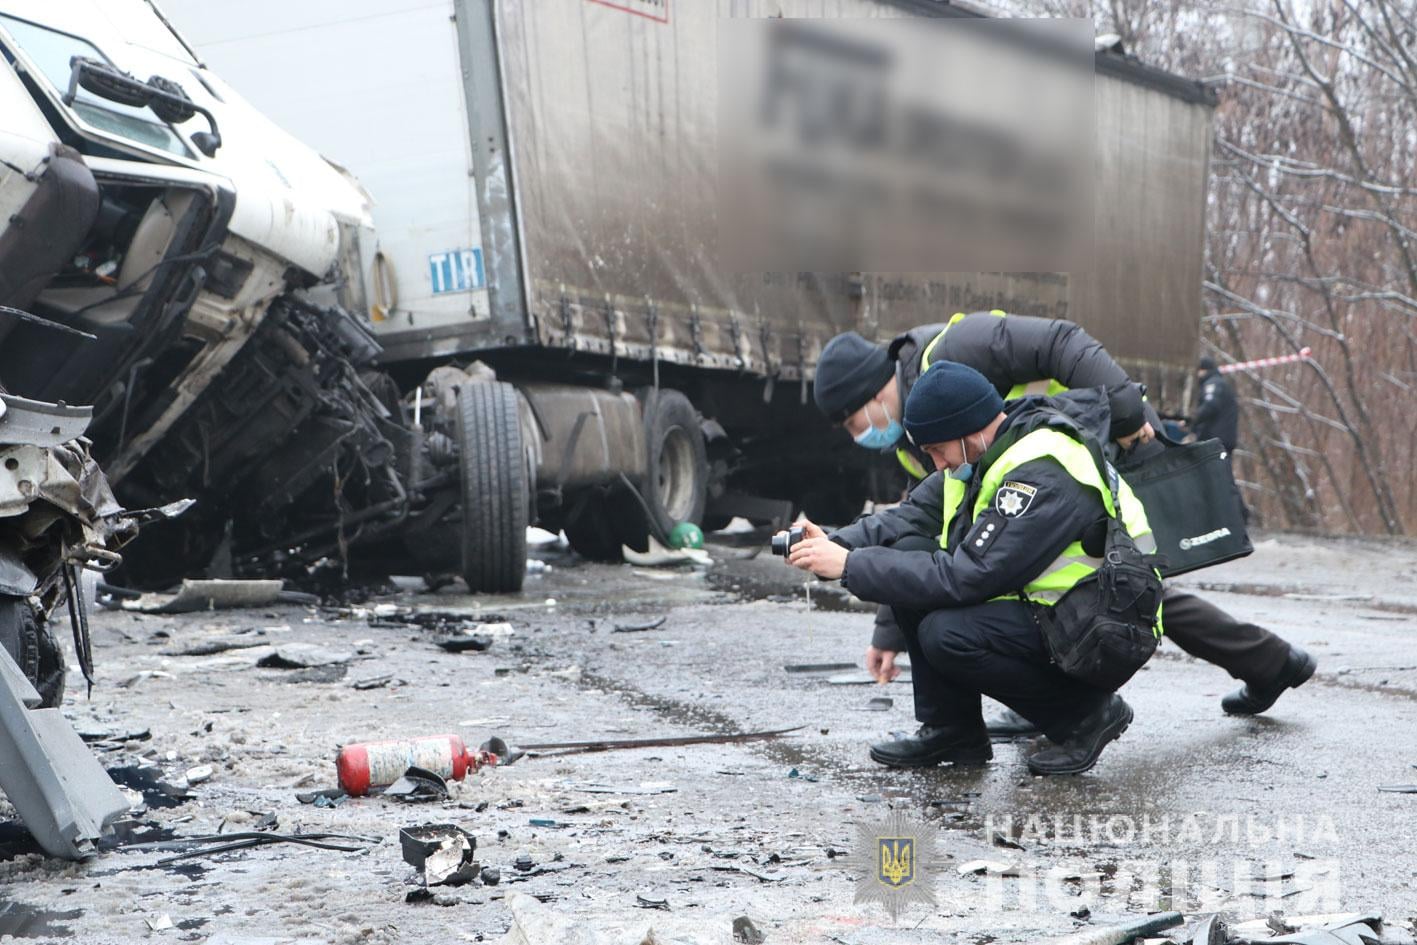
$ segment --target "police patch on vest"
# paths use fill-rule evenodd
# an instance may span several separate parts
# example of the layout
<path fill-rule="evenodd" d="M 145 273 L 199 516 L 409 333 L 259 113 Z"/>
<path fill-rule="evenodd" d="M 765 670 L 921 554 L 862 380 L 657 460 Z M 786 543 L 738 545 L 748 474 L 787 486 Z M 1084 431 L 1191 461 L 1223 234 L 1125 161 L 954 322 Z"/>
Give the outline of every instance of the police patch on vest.
<path fill-rule="evenodd" d="M 994 497 L 995 510 L 1001 515 L 1007 518 L 1017 518 L 1026 512 L 1038 491 L 1036 487 L 1016 481 L 1005 481 L 997 490 Z"/>

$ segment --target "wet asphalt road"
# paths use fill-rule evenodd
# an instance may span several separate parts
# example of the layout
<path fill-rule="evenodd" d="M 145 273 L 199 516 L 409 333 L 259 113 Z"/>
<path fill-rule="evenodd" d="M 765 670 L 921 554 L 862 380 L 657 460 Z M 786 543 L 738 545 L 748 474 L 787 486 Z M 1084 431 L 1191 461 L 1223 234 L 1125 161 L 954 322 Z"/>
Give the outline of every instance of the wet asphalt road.
<path fill-rule="evenodd" d="M 445 654 L 425 629 L 370 625 L 367 613 L 290 608 L 166 617 L 105 613 L 95 621 L 100 687 L 68 708 L 81 729 L 152 734 L 103 751 L 110 766 L 149 757 L 175 777 L 202 762 L 216 769 L 190 802 L 141 817 L 187 836 L 248 828 L 272 811 L 282 832 L 321 830 L 383 838 L 363 854 L 276 847 L 202 857 L 179 869 L 152 867 L 164 853 L 117 851 L 83 865 L 46 862 L 0 831 L 0 899 L 50 913 L 13 923 L 34 940 L 268 942 L 500 941 L 513 925 L 531 942 L 640 942 L 650 926 L 660 942 L 730 942 L 733 918 L 748 915 L 772 942 L 1039 942 L 1092 923 L 1172 906 L 1190 916 L 1220 910 L 1238 922 L 1266 915 L 1371 910 L 1402 921 L 1417 915 L 1417 795 L 1379 792 L 1378 786 L 1417 782 L 1416 547 L 1285 538 L 1262 541 L 1255 557 L 1182 580 L 1311 650 L 1321 660 L 1317 677 L 1258 720 L 1224 717 L 1218 699 L 1234 684 L 1219 670 L 1168 647 L 1124 691 L 1137 720 L 1087 776 L 1048 780 L 1029 777 L 1021 759 L 1030 745 L 1000 745 L 987 768 L 887 772 L 868 761 L 865 746 L 890 730 L 912 728 L 909 685 L 832 685 L 832 673 L 785 672 L 790 664 L 860 662 L 869 632 L 869 612 L 819 584 L 810 610 L 796 573 L 745 545 L 715 545 L 710 570 L 589 565 L 553 548 L 518 598 L 470 598 L 453 587 L 390 599 L 401 606 L 463 609 L 513 624 L 485 653 Z M 788 728 L 799 732 L 771 741 L 529 758 L 456 784 L 447 805 L 406 805 L 375 797 L 324 809 L 298 803 L 296 793 L 333 785 L 335 747 L 349 741 L 455 731 L 474 744 L 495 733 L 514 743 Z M 854 904 L 856 830 L 895 813 L 939 831 L 932 873 L 935 905 L 909 905 L 894 922 L 878 904 Z M 444 890 L 446 905 L 404 903 L 416 875 L 399 857 L 398 827 L 427 822 L 457 822 L 477 837 L 479 861 L 502 869 L 502 884 Z M 292 671 L 254 667 L 270 646 L 309 642 L 355 657 L 319 681 L 291 682 Z M 232 638 L 261 645 L 202 656 L 170 655 L 198 642 Z M 667 617 L 655 630 L 616 633 L 614 626 Z M 386 676 L 387 686 L 361 691 L 353 683 Z M 960 872 L 971 861 L 990 861 L 983 875 Z M 518 873 L 518 855 L 537 865 Z"/>

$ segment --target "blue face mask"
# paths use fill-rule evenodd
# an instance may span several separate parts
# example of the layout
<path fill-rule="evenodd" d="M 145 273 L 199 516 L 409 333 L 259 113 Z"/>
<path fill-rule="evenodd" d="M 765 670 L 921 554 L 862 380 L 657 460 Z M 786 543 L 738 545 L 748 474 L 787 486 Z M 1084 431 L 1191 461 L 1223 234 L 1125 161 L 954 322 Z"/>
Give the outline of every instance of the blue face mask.
<path fill-rule="evenodd" d="M 967 446 L 965 440 L 960 440 L 962 454 L 966 461 L 959 467 L 949 473 L 949 478 L 961 481 L 967 481 L 972 478 L 973 470 L 973 464 L 968 461 L 968 455 Z"/>
<path fill-rule="evenodd" d="M 902 424 L 890 415 L 889 409 L 882 406 L 888 422 L 886 427 L 878 428 L 871 426 L 854 438 L 854 442 L 861 447 L 881 451 L 887 451 L 894 447 L 904 434 L 904 430 Z M 870 414 L 867 410 L 867 419 L 870 424 Z"/>

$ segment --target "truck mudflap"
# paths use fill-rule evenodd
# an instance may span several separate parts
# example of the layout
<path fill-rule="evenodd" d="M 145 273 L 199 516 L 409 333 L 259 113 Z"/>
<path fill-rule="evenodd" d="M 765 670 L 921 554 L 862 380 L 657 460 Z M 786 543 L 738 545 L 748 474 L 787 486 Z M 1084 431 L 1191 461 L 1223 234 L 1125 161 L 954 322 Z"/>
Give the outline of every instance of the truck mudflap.
<path fill-rule="evenodd" d="M 76 861 L 94 854 L 96 841 L 130 806 L 58 708 L 39 708 L 40 696 L 5 649 L 0 646 L 0 759 L 0 786 L 37 842 L 49 855 Z"/>

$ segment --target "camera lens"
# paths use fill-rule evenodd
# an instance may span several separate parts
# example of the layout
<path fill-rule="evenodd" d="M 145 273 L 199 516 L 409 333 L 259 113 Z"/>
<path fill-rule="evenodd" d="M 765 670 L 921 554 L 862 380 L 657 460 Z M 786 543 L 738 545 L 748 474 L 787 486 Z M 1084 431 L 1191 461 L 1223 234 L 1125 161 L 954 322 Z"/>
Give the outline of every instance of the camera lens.
<path fill-rule="evenodd" d="M 771 550 L 774 555 L 786 557 L 790 548 L 791 540 L 790 535 L 780 534 L 776 534 L 771 537 Z"/>

